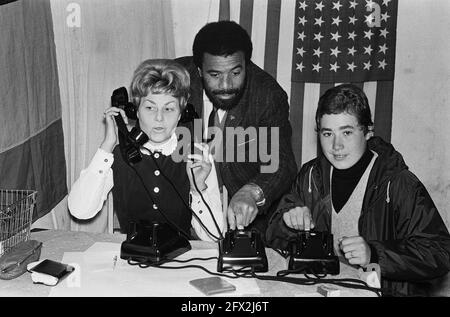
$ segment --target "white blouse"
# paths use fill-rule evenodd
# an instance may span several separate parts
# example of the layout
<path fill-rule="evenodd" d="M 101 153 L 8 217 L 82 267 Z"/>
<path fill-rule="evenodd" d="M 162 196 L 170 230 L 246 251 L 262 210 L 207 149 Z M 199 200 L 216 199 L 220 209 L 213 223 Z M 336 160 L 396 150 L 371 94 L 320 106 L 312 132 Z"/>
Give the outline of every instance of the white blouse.
<path fill-rule="evenodd" d="M 113 154 L 105 151 L 99 148 L 87 168 L 81 171 L 80 176 L 74 183 L 68 196 L 68 205 L 70 213 L 75 217 L 79 219 L 89 219 L 93 217 L 101 210 L 109 192 L 114 187 L 112 167 L 114 159 Z M 202 193 L 204 199 L 209 206 L 215 219 L 223 234 L 226 230 L 226 214 L 223 212 L 215 165 L 211 154 L 209 159 L 212 163 L 212 169 L 205 182 L 207 187 Z M 206 241 L 216 241 L 216 239 L 206 232 L 197 219 L 198 217 L 211 233 L 218 237 L 220 236 L 209 211 L 207 207 L 203 202 L 199 193 L 191 190 L 191 208 L 197 216 L 197 217 L 192 216 L 191 224 L 200 239 Z M 168 142 L 169 149 L 165 148 L 161 149 L 163 154 L 171 154 L 176 147 L 172 147 L 172 142 Z M 149 144 L 145 144 L 144 147 L 152 152 L 156 149 Z"/>

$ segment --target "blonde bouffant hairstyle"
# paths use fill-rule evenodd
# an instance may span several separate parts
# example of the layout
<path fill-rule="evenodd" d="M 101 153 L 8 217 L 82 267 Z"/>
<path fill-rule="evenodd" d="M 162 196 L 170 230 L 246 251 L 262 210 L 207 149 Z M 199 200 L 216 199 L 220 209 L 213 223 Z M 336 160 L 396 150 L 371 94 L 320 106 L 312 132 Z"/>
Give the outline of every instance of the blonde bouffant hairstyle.
<path fill-rule="evenodd" d="M 173 60 L 167 59 L 149 59 L 142 62 L 135 70 L 130 87 L 131 99 L 135 106 L 139 107 L 142 98 L 146 96 L 150 93 L 155 94 L 168 94 L 178 99 L 180 103 L 180 111 L 184 110 L 190 95 L 190 79 L 189 74 L 185 68 Z"/>

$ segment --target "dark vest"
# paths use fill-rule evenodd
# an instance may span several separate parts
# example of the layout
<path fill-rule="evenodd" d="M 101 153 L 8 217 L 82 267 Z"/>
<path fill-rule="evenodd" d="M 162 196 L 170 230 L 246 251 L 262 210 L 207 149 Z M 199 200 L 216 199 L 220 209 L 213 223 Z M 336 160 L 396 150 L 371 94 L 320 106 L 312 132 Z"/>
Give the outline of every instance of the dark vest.
<path fill-rule="evenodd" d="M 165 156 L 159 153 L 154 155 L 157 165 L 149 155 L 143 155 L 142 161 L 133 166 L 141 176 L 151 197 L 146 193 L 145 188 L 136 173 L 130 166 L 126 164 L 121 155 L 118 145 L 113 151 L 114 157 L 114 162 L 112 166 L 114 182 L 113 190 L 113 198 L 114 208 L 119 221 L 122 233 L 126 233 L 129 227 L 129 221 L 164 222 L 169 222 L 160 214 L 162 213 L 189 235 L 190 230 L 191 214 L 185 205 L 189 205 L 189 193 L 190 187 L 189 180 L 186 173 L 186 163 L 182 162 L 178 163 L 174 162 L 170 156 Z M 181 199 L 172 186 L 166 179 L 163 174 L 167 176 L 176 188 L 185 203 Z"/>

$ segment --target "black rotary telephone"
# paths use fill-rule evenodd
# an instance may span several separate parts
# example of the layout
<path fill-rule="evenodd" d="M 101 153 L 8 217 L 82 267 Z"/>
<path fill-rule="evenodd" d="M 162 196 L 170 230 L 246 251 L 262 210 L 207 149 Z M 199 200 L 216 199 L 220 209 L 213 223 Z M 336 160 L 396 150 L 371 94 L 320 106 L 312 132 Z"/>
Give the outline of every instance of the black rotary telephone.
<path fill-rule="evenodd" d="M 120 115 L 114 117 L 118 127 L 119 135 L 119 144 L 122 156 L 127 163 L 133 165 L 141 161 L 142 159 L 142 155 L 139 148 L 144 145 L 149 139 L 147 135 L 139 128 L 139 123 L 137 119 L 137 107 L 129 101 L 127 90 L 124 86 L 114 90 L 111 99 L 111 106 L 119 108 L 123 110 L 128 118 L 136 121 L 136 126 L 129 132 L 123 119 Z M 180 122 L 183 123 L 188 123 L 199 117 L 192 104 L 187 104 L 181 115 Z"/>
<path fill-rule="evenodd" d="M 189 242 L 179 231 L 175 230 L 167 223 L 160 223 L 156 222 L 148 223 L 143 221 L 139 222 L 130 222 L 126 240 L 121 245 L 121 252 L 120 257 L 126 260 L 139 262 L 141 264 L 150 264 L 157 263 L 161 264 L 182 254 L 190 250 L 191 246 Z"/>
<path fill-rule="evenodd" d="M 298 231 L 295 238 L 291 239 L 288 246 L 291 256 L 288 264 L 289 270 L 296 270 L 297 272 L 317 274 L 325 274 L 338 275 L 340 271 L 339 258 L 334 254 L 333 239 L 333 233 L 316 231 Z"/>
<path fill-rule="evenodd" d="M 268 262 L 263 241 L 259 232 L 254 229 L 252 230 L 230 230 L 226 232 L 223 240 L 219 240 L 218 244 L 219 248 L 219 256 L 217 264 L 217 271 L 222 272 L 231 268 L 244 267 L 250 268 L 255 272 L 268 272 Z"/>

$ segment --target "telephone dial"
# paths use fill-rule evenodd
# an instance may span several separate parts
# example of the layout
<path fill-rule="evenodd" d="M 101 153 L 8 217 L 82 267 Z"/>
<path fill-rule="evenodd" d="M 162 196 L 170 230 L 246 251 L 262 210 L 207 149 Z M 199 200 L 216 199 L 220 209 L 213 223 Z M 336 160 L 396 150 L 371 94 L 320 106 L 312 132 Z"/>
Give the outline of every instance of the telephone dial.
<path fill-rule="evenodd" d="M 137 106 L 130 102 L 129 101 L 127 90 L 124 86 L 114 90 L 111 99 L 111 106 L 123 109 L 128 119 L 136 120 L 136 125 L 129 132 L 124 121 L 120 115 L 114 117 L 118 127 L 119 140 L 119 144 L 122 156 L 127 163 L 134 165 L 142 160 L 142 155 L 139 148 L 144 145 L 149 139 L 147 135 L 139 128 L 139 124 L 137 116 Z M 185 124 L 199 118 L 199 116 L 196 112 L 193 105 L 188 103 L 183 111 L 181 115 L 180 122 Z"/>

